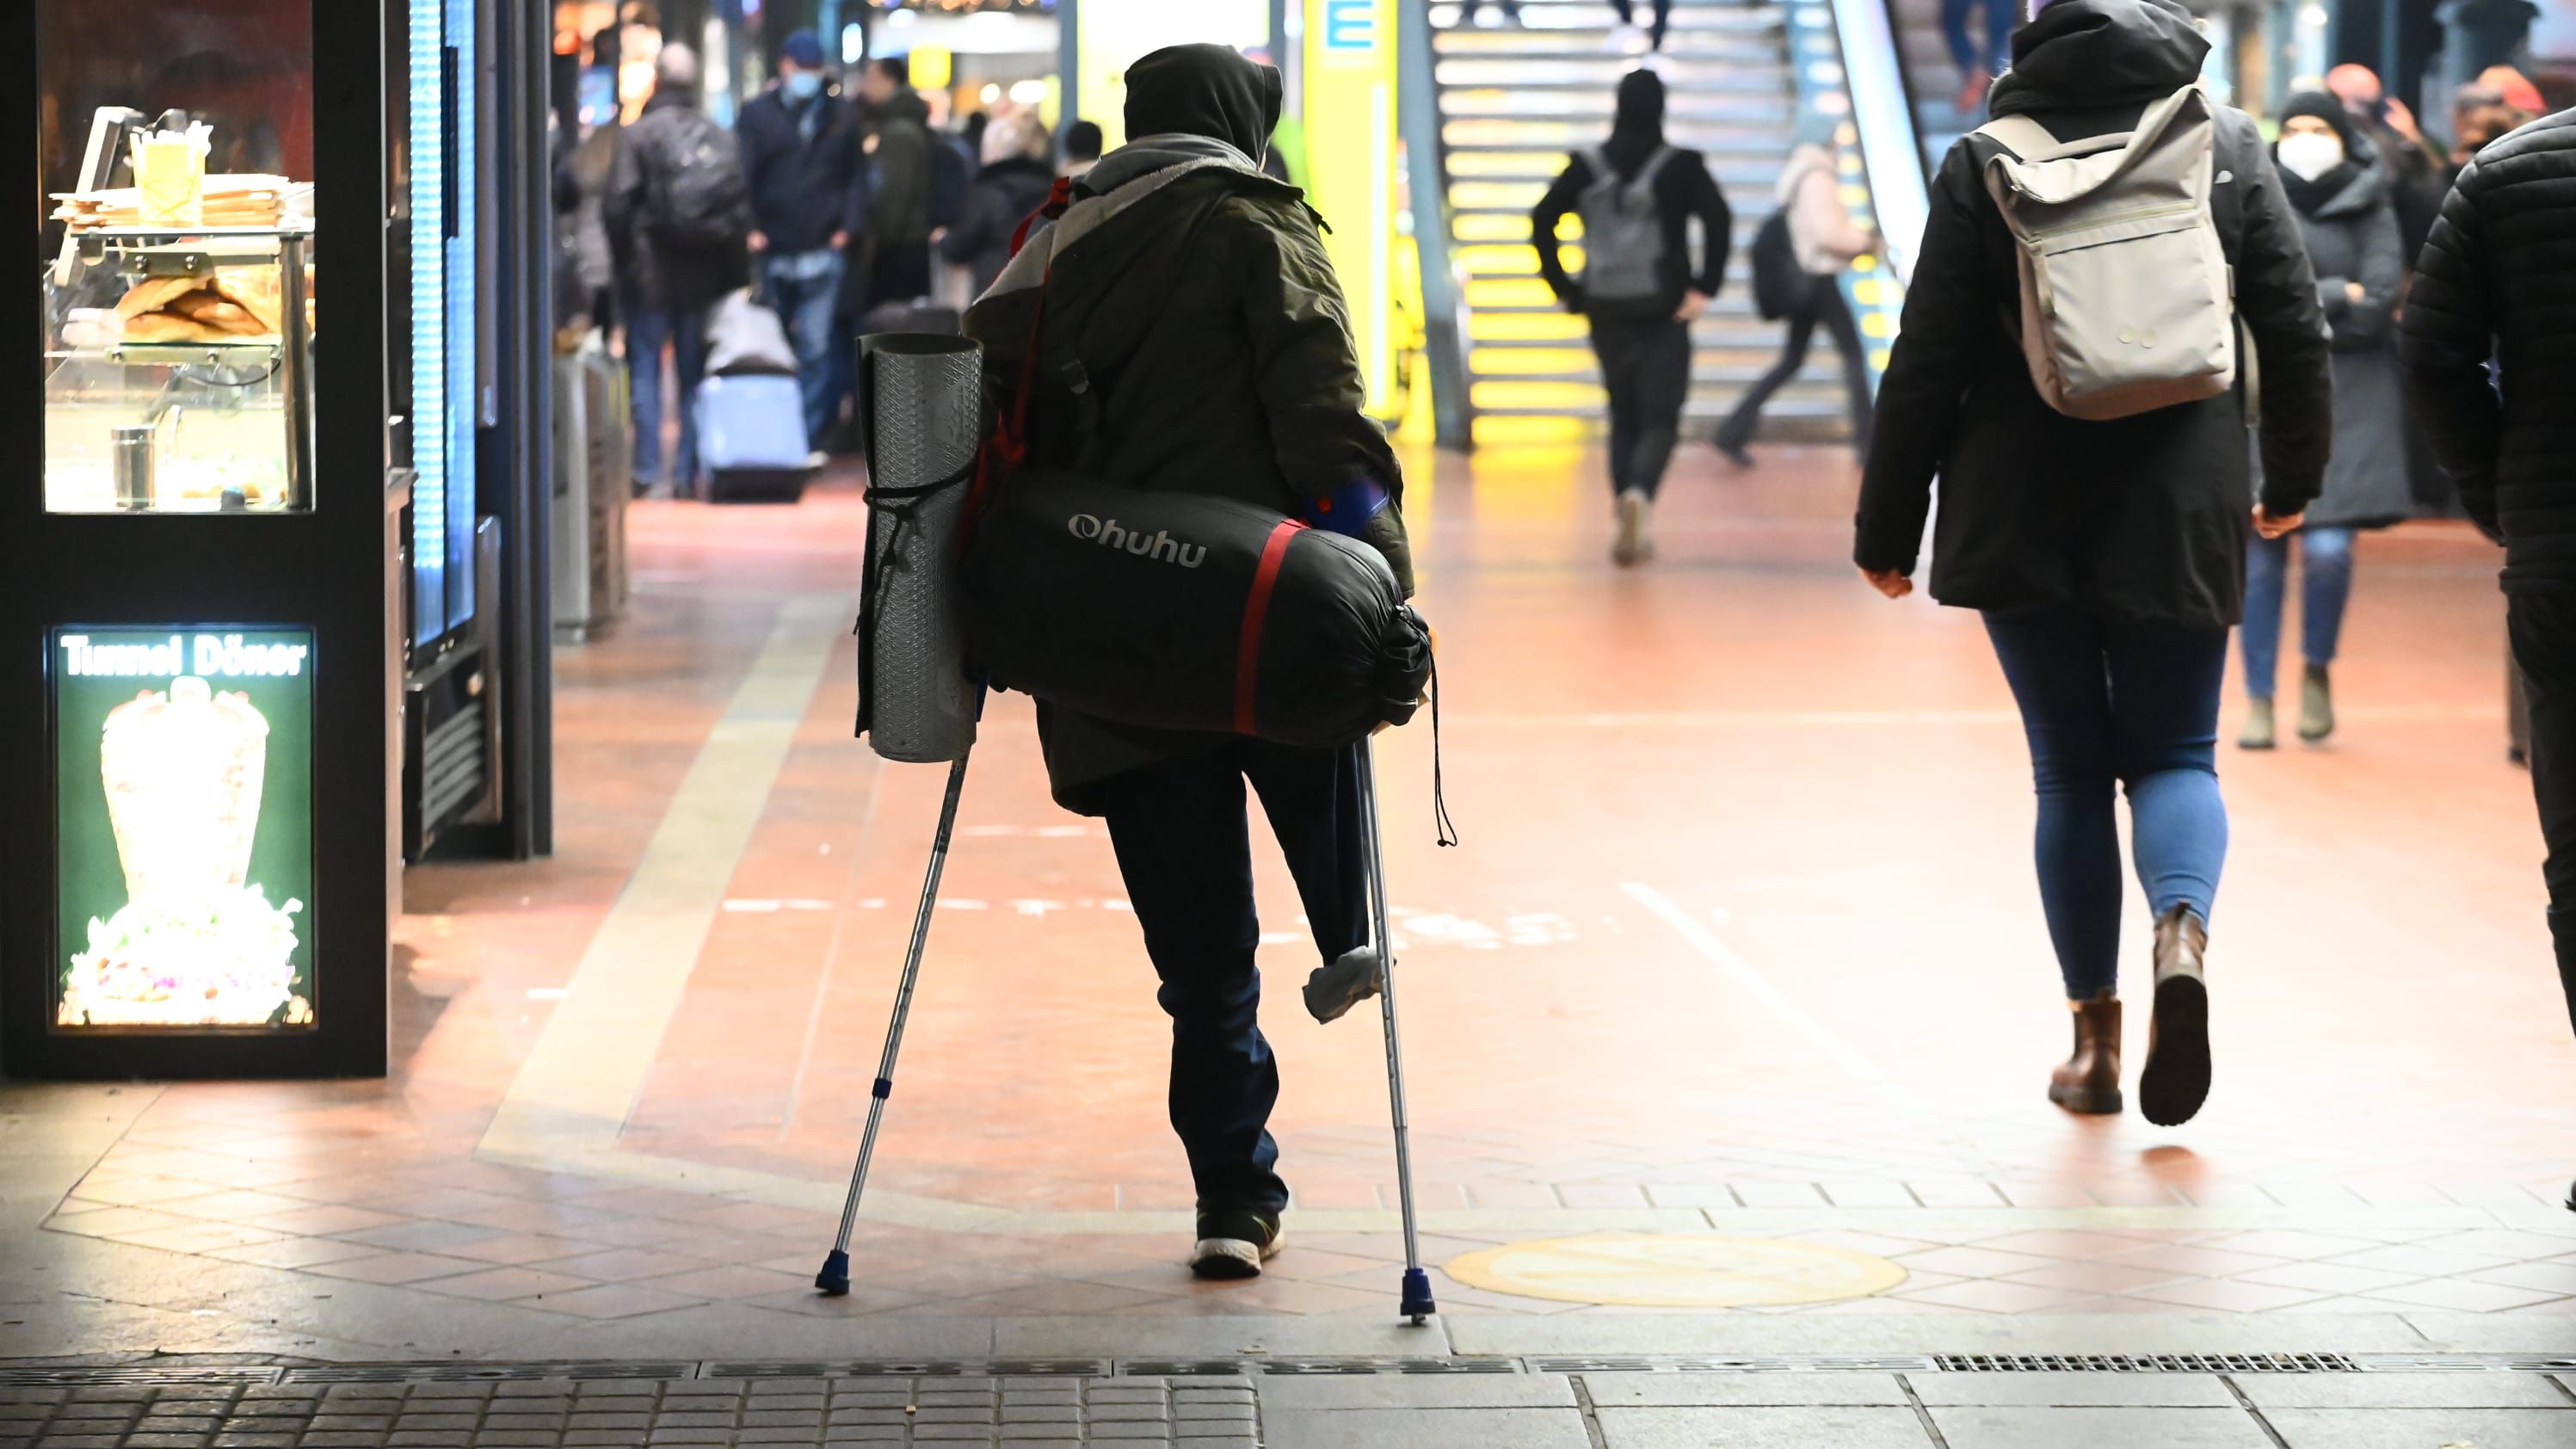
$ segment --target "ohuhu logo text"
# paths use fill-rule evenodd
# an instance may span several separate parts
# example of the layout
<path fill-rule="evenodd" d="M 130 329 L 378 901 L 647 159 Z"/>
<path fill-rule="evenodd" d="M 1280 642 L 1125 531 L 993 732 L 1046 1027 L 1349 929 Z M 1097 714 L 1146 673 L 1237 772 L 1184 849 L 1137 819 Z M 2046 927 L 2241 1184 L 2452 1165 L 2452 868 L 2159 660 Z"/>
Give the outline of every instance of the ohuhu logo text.
<path fill-rule="evenodd" d="M 1122 527 L 1115 519 L 1103 520 L 1090 514 L 1077 514 L 1068 518 L 1068 531 L 1077 539 L 1123 550 L 1134 555 L 1175 563 L 1185 568 L 1197 568 L 1206 556 L 1206 545 L 1187 544 L 1171 538 L 1166 530 L 1147 535 Z"/>

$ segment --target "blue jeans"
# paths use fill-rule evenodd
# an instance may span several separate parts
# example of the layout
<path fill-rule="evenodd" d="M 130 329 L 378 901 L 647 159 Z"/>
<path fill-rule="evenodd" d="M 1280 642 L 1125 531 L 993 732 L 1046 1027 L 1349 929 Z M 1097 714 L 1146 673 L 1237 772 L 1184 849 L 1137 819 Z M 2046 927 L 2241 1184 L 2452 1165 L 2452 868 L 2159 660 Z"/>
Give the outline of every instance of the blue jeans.
<path fill-rule="evenodd" d="M 2352 582 L 2354 529 L 2308 526 L 2278 540 L 2253 539 L 2250 544 L 2241 644 L 2248 696 L 2266 701 L 2274 697 L 2281 627 L 2292 538 L 2299 539 L 2303 562 L 2302 613 L 2304 659 L 2307 664 L 2322 666 L 2333 663 Z"/>
<path fill-rule="evenodd" d="M 1942 30 L 1954 63 L 1963 76 L 1981 68 L 1991 74 L 2000 74 L 2009 64 L 2011 35 L 2020 17 L 2015 0 L 1943 0 L 1941 11 Z M 1982 8 L 1987 41 L 1982 54 L 1966 23 L 1969 11 Z"/>
<path fill-rule="evenodd" d="M 2069 1000 L 2086 1000 L 2116 985 L 2123 889 L 2114 785 L 2125 786 L 2130 805 L 2135 871 L 2154 914 L 2185 904 L 2207 922 L 2227 849 L 2227 819 L 2214 764 L 2218 709 L 2227 649 L 2226 630 L 2115 621 L 2064 608 L 1985 613 L 1986 628 L 2022 716 L 2031 752 L 2038 805 L 2035 852 L 2042 904 Z"/>
<path fill-rule="evenodd" d="M 1260 933 L 1255 911 L 1245 789 L 1247 777 L 1262 801 L 1326 963 L 1362 943 L 1367 934 L 1356 780 L 1349 752 L 1239 740 L 1119 774 L 1095 787 L 1128 894 L 1161 986 L 1158 999 L 1174 1027 L 1167 1110 L 1191 1165 L 1199 1208 L 1275 1211 L 1287 1205 L 1288 1189 L 1276 1173 L 1277 1145 L 1265 1128 L 1280 1086 L 1276 1061 L 1257 1021 L 1261 981 L 1254 961 Z"/>
<path fill-rule="evenodd" d="M 695 487 L 697 474 L 697 444 L 693 401 L 703 375 L 706 356 L 705 317 L 701 311 L 657 308 L 638 304 L 628 308 L 626 341 L 635 431 L 635 483 L 639 490 L 662 480 L 661 387 L 664 345 L 672 348 L 678 391 L 678 443 L 674 470 L 667 481 L 682 491 Z"/>
<path fill-rule="evenodd" d="M 839 252 L 825 251 L 766 259 L 764 266 L 767 299 L 785 327 L 797 358 L 802 407 L 809 447 L 818 446 L 838 409 L 835 319 L 845 262 Z"/>

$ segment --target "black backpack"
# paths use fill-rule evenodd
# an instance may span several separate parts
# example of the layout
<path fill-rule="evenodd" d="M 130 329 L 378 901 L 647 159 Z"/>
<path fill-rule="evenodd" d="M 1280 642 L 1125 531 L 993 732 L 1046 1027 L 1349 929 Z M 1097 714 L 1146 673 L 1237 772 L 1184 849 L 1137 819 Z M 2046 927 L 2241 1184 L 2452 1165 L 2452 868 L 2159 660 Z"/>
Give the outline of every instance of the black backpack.
<path fill-rule="evenodd" d="M 656 243 L 680 251 L 714 251 L 740 243 L 749 206 L 749 188 L 735 137 L 700 112 L 673 110 L 673 137 L 658 158 L 649 182 L 644 222 Z"/>
<path fill-rule="evenodd" d="M 1750 248 L 1752 296 L 1759 316 L 1765 320 L 1781 320 L 1796 310 L 1813 278 L 1798 264 L 1785 208 L 1770 215 L 1757 231 Z"/>

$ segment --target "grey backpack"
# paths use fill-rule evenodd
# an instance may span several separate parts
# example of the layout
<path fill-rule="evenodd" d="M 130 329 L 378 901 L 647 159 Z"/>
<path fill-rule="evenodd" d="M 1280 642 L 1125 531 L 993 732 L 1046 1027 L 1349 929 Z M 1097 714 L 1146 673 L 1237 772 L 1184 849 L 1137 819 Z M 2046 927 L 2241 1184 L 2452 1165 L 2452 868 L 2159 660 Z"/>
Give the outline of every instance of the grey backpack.
<path fill-rule="evenodd" d="M 2040 398 L 2061 414 L 2085 420 L 2114 419 L 2225 394 L 2236 382 L 2237 348 L 2232 275 L 2211 210 L 2215 125 L 2209 101 L 2194 84 L 2150 106 L 2134 130 L 2063 142 L 2026 115 L 1998 118 L 1977 130 L 2005 147 L 1984 166 L 1985 184 L 2017 244 L 2020 301 L 2013 325 Z"/>
<path fill-rule="evenodd" d="M 1661 266 L 1665 242 L 1663 226 L 1653 192 L 1654 178 L 1673 153 L 1660 145 L 1646 160 L 1635 177 L 1623 183 L 1609 158 L 1599 149 L 1585 154 L 1594 176 L 1579 198 L 1585 260 L 1582 282 L 1586 300 L 1642 300 L 1654 296 L 1662 287 Z"/>

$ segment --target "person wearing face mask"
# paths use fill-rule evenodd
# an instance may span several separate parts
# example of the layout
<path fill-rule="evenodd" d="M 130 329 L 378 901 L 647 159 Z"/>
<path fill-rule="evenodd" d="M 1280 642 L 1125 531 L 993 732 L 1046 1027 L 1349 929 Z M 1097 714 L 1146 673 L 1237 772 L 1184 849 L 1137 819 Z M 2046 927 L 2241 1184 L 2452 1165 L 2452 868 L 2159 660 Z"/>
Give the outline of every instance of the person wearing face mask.
<path fill-rule="evenodd" d="M 2275 747 L 2274 693 L 2286 582 L 2292 552 L 2301 559 L 2303 673 L 2297 734 L 2310 745 L 2324 741 L 2336 727 L 2329 676 L 2352 583 L 2354 534 L 2401 520 L 2416 511 L 2407 463 L 2403 400 L 2393 352 L 2396 305 L 2407 273 L 2402 240 L 2378 156 L 2340 101 L 2326 93 L 2294 95 L 2281 115 L 2274 157 L 2316 276 L 2319 303 L 2331 328 L 2335 402 L 2332 447 L 2321 493 L 2294 534 L 2250 541 L 2241 646 L 2249 708 L 2238 745 L 2256 751 Z"/>
<path fill-rule="evenodd" d="M 755 223 L 749 238 L 769 304 L 777 311 L 796 351 L 808 439 L 821 440 L 838 409 L 834 316 L 842 282 L 848 236 L 843 222 L 860 165 L 859 135 L 851 108 L 830 93 L 821 42 L 812 30 L 798 30 L 781 47 L 777 83 L 745 104 L 736 125 Z"/>

